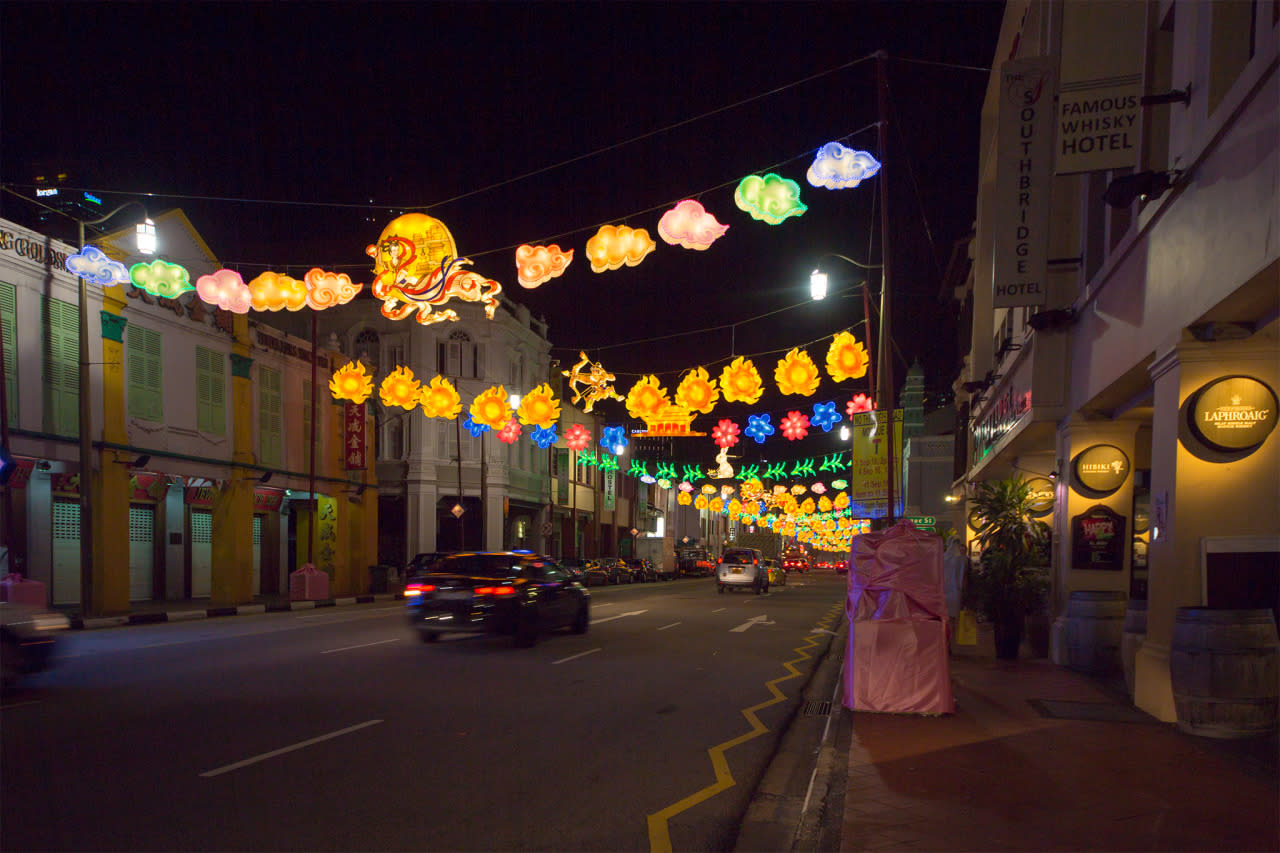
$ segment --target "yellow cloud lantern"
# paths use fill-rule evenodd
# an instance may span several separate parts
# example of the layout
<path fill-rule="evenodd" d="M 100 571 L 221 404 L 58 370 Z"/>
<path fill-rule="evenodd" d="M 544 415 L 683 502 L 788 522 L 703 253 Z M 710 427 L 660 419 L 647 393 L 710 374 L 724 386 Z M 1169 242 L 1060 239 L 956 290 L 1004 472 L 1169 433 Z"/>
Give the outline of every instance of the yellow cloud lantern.
<path fill-rule="evenodd" d="M 659 381 L 655 375 L 647 375 L 635 383 L 627 394 L 626 401 L 627 410 L 629 415 L 647 422 L 656 417 L 669 405 L 670 401 L 667 397 L 667 390 L 659 385 Z"/>
<path fill-rule="evenodd" d="M 720 396 L 720 392 L 715 381 L 710 379 L 708 372 L 702 367 L 697 367 L 683 378 L 677 388 L 675 399 L 676 403 L 686 409 L 707 414 L 711 412 Z"/>
<path fill-rule="evenodd" d="M 558 421 L 561 413 L 560 407 L 547 383 L 542 383 L 523 396 L 517 411 L 517 416 L 520 422 L 527 425 L 533 425 L 546 430 Z"/>
<path fill-rule="evenodd" d="M 411 410 L 418 405 L 421 383 L 414 378 L 412 371 L 405 367 L 398 367 L 382 381 L 379 392 L 382 403 L 387 406 L 398 406 L 406 410 Z"/>
<path fill-rule="evenodd" d="M 633 229 L 628 226 L 603 225 L 586 243 L 586 253 L 593 272 L 600 273 L 610 270 L 616 270 L 623 266 L 636 266 L 650 253 L 656 248 L 656 244 L 649 235 L 646 229 Z"/>
<path fill-rule="evenodd" d="M 372 393 L 373 388 L 371 376 L 361 362 L 349 362 L 334 372 L 329 383 L 330 391 L 335 399 L 348 400 L 355 403 L 364 403 Z"/>
<path fill-rule="evenodd" d="M 419 396 L 419 404 L 424 414 L 428 417 L 436 417 L 454 420 L 461 413 L 461 397 L 453 385 L 447 378 L 437 375 L 425 386 L 421 390 Z"/>
<path fill-rule="evenodd" d="M 863 345 L 850 332 L 840 332 L 834 337 L 827 354 L 826 365 L 829 375 L 837 382 L 849 379 L 857 379 L 866 375 L 870 361 L 869 356 Z"/>
<path fill-rule="evenodd" d="M 740 356 L 722 370 L 719 380 L 721 391 L 726 402 L 741 402 L 751 404 L 757 403 L 763 392 L 763 385 L 758 371 L 750 360 Z"/>
<path fill-rule="evenodd" d="M 305 282 L 280 273 L 266 271 L 251 280 L 248 285 L 251 303 L 253 308 L 260 311 L 278 311 L 284 309 L 297 312 L 306 306 L 307 290 Z"/>
<path fill-rule="evenodd" d="M 806 351 L 794 348 L 779 360 L 774 372 L 775 381 L 780 392 L 784 394 L 810 396 L 817 390 L 820 380 L 818 368 Z"/>
<path fill-rule="evenodd" d="M 504 386 L 498 385 L 490 388 L 483 392 L 474 399 L 469 409 L 472 420 L 476 423 L 487 426 L 494 430 L 500 430 L 511 421 L 513 414 L 508 399 L 508 395 Z"/>

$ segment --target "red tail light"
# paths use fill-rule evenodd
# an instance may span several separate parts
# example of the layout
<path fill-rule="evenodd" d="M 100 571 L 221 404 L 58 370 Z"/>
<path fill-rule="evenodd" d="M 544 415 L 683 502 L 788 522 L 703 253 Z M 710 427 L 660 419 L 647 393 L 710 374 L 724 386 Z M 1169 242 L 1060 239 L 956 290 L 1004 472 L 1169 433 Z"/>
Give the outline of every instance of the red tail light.
<path fill-rule="evenodd" d="M 515 595 L 516 591 L 514 587 L 507 585 L 495 586 L 478 587 L 473 590 L 474 594 L 479 595 L 497 596 L 498 597 Z"/>
<path fill-rule="evenodd" d="M 407 597 L 420 596 L 434 591 L 437 587 L 433 584 L 415 583 L 410 583 L 405 586 L 404 595 Z"/>

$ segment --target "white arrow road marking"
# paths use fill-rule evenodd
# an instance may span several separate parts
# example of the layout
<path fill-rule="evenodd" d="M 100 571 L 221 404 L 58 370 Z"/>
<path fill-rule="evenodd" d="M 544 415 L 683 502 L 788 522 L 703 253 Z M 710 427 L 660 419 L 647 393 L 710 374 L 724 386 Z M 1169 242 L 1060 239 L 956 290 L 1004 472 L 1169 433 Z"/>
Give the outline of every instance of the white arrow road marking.
<path fill-rule="evenodd" d="M 258 763 L 262 761 L 366 728 L 384 722 L 380 719 L 374 719 L 356 725 L 256 756 L 199 774 L 202 777 L 212 777 Z"/>
<path fill-rule="evenodd" d="M 647 612 L 647 610 L 641 610 L 637 611 L 631 611 L 599 619 L 593 619 L 590 623 L 594 625 L 630 616 L 639 615 Z"/>
<path fill-rule="evenodd" d="M 681 624 L 681 622 L 672 623 L 658 628 L 655 630 L 662 631 L 667 630 L 667 629 L 675 627 Z"/>
<path fill-rule="evenodd" d="M 770 625 L 777 624 L 773 621 L 769 621 L 767 615 L 762 615 L 751 618 L 746 622 L 731 629 L 730 632 L 745 632 L 754 625 L 760 624 L 763 625 Z"/>

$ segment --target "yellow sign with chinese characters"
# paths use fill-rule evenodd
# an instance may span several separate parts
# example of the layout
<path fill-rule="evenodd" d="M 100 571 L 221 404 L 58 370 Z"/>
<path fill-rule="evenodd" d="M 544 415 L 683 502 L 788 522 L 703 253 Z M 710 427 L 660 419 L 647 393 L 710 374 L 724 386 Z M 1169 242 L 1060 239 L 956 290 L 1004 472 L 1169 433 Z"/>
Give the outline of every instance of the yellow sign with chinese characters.
<path fill-rule="evenodd" d="M 888 481 L 888 452 L 889 448 L 887 419 L 882 411 L 857 412 L 851 416 L 851 454 L 848 491 L 855 518 L 884 514 Z M 894 500 L 895 508 L 902 505 L 901 485 L 902 481 L 902 439 L 903 411 L 897 408 L 893 413 L 893 430 Z"/>

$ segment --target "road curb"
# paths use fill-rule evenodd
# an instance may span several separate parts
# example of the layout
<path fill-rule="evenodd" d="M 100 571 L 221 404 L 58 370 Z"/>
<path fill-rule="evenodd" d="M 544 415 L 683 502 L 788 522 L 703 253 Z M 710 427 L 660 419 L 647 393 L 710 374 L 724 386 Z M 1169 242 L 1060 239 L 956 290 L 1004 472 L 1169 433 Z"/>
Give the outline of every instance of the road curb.
<path fill-rule="evenodd" d="M 821 820 L 826 798 L 840 770 L 833 729 L 840 712 L 840 697 L 835 695 L 843 664 L 847 633 L 847 619 L 841 614 L 840 629 L 831 637 L 802 695 L 799 707 L 783 733 L 777 749 L 750 801 L 733 848 L 736 853 L 755 851 L 790 851 L 800 849 L 799 842 L 812 839 Z M 810 713 L 811 708 L 826 709 L 826 713 Z"/>
<path fill-rule="evenodd" d="M 317 600 L 259 603 L 234 606 L 209 607 L 204 609 L 144 612 L 86 619 L 75 616 L 70 617 L 70 627 L 74 630 L 89 630 L 192 620 L 312 609 L 316 608 L 354 605 L 396 600 L 402 598 L 401 593 L 391 594 L 370 594 Z"/>

